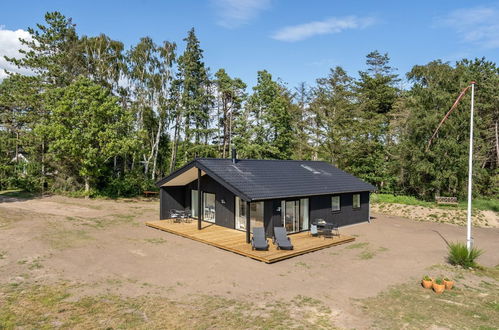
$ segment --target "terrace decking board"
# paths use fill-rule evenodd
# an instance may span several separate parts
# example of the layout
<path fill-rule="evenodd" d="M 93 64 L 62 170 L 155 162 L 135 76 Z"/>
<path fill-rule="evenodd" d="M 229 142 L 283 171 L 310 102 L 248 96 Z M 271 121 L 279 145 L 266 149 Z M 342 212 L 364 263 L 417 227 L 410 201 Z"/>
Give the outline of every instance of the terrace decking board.
<path fill-rule="evenodd" d="M 247 244 L 245 240 L 245 232 L 227 228 L 203 221 L 201 230 L 197 230 L 197 220 L 190 223 L 175 223 L 171 220 L 146 221 L 147 226 L 174 234 L 210 245 L 267 263 L 271 263 L 287 259 L 295 256 L 354 241 L 354 237 L 343 235 L 331 238 L 314 237 L 310 236 L 308 232 L 303 232 L 289 235 L 295 250 L 278 250 L 269 238 L 269 251 L 252 251 L 251 244 Z"/>

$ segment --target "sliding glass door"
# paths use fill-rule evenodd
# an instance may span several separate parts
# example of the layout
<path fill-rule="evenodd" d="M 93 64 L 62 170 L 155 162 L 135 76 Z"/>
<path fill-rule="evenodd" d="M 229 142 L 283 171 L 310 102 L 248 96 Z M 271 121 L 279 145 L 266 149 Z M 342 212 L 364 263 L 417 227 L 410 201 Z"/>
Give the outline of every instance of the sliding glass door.
<path fill-rule="evenodd" d="M 215 194 L 203 192 L 203 212 L 204 210 L 203 216 L 203 220 L 210 222 L 215 222 Z"/>
<path fill-rule="evenodd" d="M 251 229 L 257 227 L 264 227 L 264 202 L 251 202 L 250 205 L 250 221 Z"/>
<path fill-rule="evenodd" d="M 239 230 L 245 230 L 246 226 L 246 211 L 247 213 L 246 206 L 246 202 L 242 201 L 237 195 L 235 198 L 235 228 Z"/>
<path fill-rule="evenodd" d="M 264 227 L 264 202 L 251 202 L 250 205 L 250 228 L 259 227 Z M 235 228 L 239 230 L 246 230 L 246 215 L 248 211 L 247 209 L 246 202 L 242 200 L 237 196 L 235 198 Z"/>
<path fill-rule="evenodd" d="M 196 190 L 191 190 L 191 206 L 192 214 L 191 214 L 193 218 L 197 218 L 198 214 L 198 191 Z"/>
<path fill-rule="evenodd" d="M 309 228 L 309 199 L 300 199 L 298 200 L 283 200 L 281 203 L 281 213 L 282 217 L 283 225 L 288 233 L 292 233 L 310 229 Z"/>

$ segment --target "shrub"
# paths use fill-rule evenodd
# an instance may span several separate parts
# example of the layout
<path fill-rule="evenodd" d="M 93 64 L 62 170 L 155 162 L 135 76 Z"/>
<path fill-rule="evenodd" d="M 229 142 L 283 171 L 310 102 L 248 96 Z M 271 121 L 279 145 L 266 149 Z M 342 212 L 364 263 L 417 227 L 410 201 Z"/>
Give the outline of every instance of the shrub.
<path fill-rule="evenodd" d="M 431 278 L 427 275 L 426 274 L 423 278 L 424 281 L 431 281 Z"/>
<path fill-rule="evenodd" d="M 437 278 L 435 281 L 436 284 L 439 285 L 443 285 L 443 280 L 441 278 Z"/>
<path fill-rule="evenodd" d="M 475 261 L 479 256 L 483 254 L 483 251 L 474 247 L 469 251 L 468 250 L 465 244 L 457 242 L 449 244 L 449 251 L 448 260 L 450 264 L 455 265 L 459 265 L 466 268 L 474 268 L 478 266 Z"/>
<path fill-rule="evenodd" d="M 108 179 L 109 180 L 103 184 L 105 185 L 101 190 L 100 188 L 100 192 L 103 196 L 112 197 L 131 197 L 141 195 L 144 190 L 154 190 L 158 189 L 154 185 L 153 181 L 144 177 L 143 173 L 132 172 L 128 173 L 121 177 L 112 177 Z"/>

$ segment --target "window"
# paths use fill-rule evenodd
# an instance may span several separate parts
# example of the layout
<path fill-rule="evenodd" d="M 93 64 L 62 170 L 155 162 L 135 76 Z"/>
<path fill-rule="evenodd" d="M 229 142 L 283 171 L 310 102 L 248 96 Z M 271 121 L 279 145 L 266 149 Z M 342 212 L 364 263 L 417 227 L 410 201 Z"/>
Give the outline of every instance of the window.
<path fill-rule="evenodd" d="M 332 207 L 332 211 L 340 211 L 341 206 L 340 203 L 340 196 L 332 196 L 331 201 Z"/>
<path fill-rule="evenodd" d="M 191 203 L 192 217 L 194 218 L 198 216 L 198 191 L 196 190 L 191 190 Z"/>
<path fill-rule="evenodd" d="M 353 194 L 353 200 L 352 207 L 355 209 L 359 209 L 361 207 L 360 200 L 360 194 Z"/>

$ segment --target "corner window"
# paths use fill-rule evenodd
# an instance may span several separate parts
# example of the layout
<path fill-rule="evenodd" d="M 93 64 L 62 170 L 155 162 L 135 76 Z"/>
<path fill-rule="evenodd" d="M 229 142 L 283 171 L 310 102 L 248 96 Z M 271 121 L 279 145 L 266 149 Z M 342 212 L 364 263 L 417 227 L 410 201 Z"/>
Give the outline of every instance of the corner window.
<path fill-rule="evenodd" d="M 353 194 L 353 200 L 352 207 L 355 209 L 359 209 L 361 207 L 360 200 L 360 194 Z"/>
<path fill-rule="evenodd" d="M 331 200 L 332 210 L 333 211 L 340 211 L 341 206 L 340 205 L 340 196 L 332 196 Z"/>

